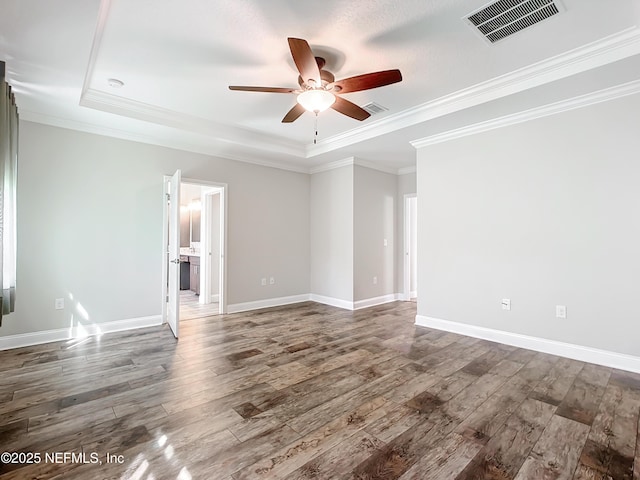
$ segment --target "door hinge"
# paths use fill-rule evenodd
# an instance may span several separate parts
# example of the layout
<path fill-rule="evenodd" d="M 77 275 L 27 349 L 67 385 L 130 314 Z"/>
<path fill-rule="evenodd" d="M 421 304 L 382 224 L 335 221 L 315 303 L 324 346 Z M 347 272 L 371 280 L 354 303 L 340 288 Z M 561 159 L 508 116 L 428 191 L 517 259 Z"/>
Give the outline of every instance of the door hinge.
<path fill-rule="evenodd" d="M 170 197 L 171 197 L 170 193 L 166 193 L 166 197 L 167 201 L 170 201 Z"/>
<path fill-rule="evenodd" d="M 167 304 L 169 301 L 169 297 L 167 294 L 165 301 Z"/>

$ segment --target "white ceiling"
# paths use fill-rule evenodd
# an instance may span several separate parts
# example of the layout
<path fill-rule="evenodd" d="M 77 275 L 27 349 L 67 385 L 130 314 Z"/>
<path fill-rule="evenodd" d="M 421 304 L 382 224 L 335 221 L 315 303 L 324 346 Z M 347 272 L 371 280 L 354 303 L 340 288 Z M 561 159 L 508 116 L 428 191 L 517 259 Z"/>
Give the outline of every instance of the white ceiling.
<path fill-rule="evenodd" d="M 569 106 L 569 99 L 633 82 L 624 94 L 634 90 L 640 74 L 640 0 L 560 0 L 566 11 L 493 45 L 483 41 L 462 19 L 488 2 L 482 0 L 388 0 L 303 2 L 298 0 L 101 0 L 0 0 L 0 59 L 7 61 L 8 81 L 13 85 L 22 119 L 304 171 L 311 171 L 329 163 L 353 157 L 391 172 L 415 165 L 415 152 L 409 141 L 458 131 L 478 123 L 559 102 Z M 315 51 L 328 56 L 328 68 L 339 78 L 398 67 L 404 76 L 401 83 L 344 96 L 360 106 L 373 101 L 389 109 L 360 123 L 329 109 L 318 117 L 319 141 L 313 145 L 314 117 L 307 112 L 293 124 L 281 124 L 282 117 L 296 103 L 293 95 L 229 91 L 227 85 L 249 85 L 297 87 L 297 74 L 285 39 L 291 36 L 306 39 Z M 108 85 L 107 78 L 122 79 L 124 87 L 116 90 Z"/>

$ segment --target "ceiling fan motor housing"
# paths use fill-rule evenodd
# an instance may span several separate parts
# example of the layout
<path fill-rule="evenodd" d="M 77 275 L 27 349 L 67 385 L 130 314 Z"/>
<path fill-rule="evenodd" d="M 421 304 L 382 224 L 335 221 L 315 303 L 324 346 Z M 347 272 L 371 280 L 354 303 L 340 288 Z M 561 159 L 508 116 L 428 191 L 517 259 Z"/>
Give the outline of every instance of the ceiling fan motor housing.
<path fill-rule="evenodd" d="M 322 88 L 326 89 L 327 85 L 332 83 L 335 81 L 335 77 L 332 73 L 327 70 L 323 70 L 322 68 L 325 64 L 325 60 L 321 57 L 315 57 L 317 63 L 320 70 L 320 75 L 322 82 Z M 299 85 L 303 88 L 318 88 L 318 86 L 310 85 L 299 75 L 298 80 Z"/>

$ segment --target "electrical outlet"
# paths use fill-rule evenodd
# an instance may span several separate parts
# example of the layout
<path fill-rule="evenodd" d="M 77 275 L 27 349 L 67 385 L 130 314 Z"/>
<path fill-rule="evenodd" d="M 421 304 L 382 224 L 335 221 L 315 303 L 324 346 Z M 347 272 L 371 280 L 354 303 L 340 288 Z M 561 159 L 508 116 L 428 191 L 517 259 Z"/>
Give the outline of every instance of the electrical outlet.
<path fill-rule="evenodd" d="M 566 318 L 567 313 L 566 310 L 566 306 L 564 305 L 556 305 L 556 317 L 559 318 Z"/>
<path fill-rule="evenodd" d="M 274 285 L 275 283 L 275 277 L 270 277 L 269 282 L 270 285 Z"/>
<path fill-rule="evenodd" d="M 373 283 L 374 285 L 377 284 L 378 281 L 377 276 L 374 276 L 373 279 Z"/>
<path fill-rule="evenodd" d="M 388 246 L 388 242 L 387 239 L 384 239 L 383 242 L 383 246 L 386 247 Z"/>
<path fill-rule="evenodd" d="M 262 286 L 266 286 L 267 284 L 267 280 L 266 278 L 262 278 L 261 280 L 261 284 Z"/>
<path fill-rule="evenodd" d="M 64 309 L 64 298 L 56 298 L 55 301 L 55 308 L 56 310 L 60 310 Z"/>
<path fill-rule="evenodd" d="M 502 299 L 501 305 L 503 310 L 511 310 L 511 304 L 510 299 Z"/>

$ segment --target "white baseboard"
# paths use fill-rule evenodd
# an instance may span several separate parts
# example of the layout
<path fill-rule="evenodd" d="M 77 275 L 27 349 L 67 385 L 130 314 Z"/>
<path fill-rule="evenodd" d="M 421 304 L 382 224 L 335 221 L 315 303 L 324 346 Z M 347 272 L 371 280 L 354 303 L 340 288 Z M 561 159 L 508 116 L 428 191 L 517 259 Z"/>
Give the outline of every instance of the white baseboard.
<path fill-rule="evenodd" d="M 80 325 L 67 328 L 51 330 L 0 337 L 0 350 L 4 350 L 72 339 L 75 338 L 82 338 L 107 333 L 161 325 L 163 323 L 161 315 L 150 316 L 94 324 Z"/>
<path fill-rule="evenodd" d="M 415 325 L 437 329 L 523 348 L 605 366 L 633 372 L 640 373 L 640 357 L 633 356 L 599 349 L 530 336 L 482 327 L 454 322 L 420 315 L 416 315 Z"/>
<path fill-rule="evenodd" d="M 393 294 L 389 294 L 377 297 L 374 297 L 357 301 L 351 301 L 314 294 L 310 294 L 310 300 L 315 302 L 349 310 L 357 310 L 395 301 L 401 299 L 404 295 L 397 293 Z"/>
<path fill-rule="evenodd" d="M 260 309 L 265 308 L 274 307 L 297 303 L 308 301 L 310 300 L 310 294 L 301 294 L 292 296 L 273 298 L 255 301 L 227 305 L 227 314 L 235 313 Z"/>
<path fill-rule="evenodd" d="M 210 303 L 215 303 L 219 302 L 219 294 L 215 294 L 210 296 Z M 205 297 L 204 295 L 200 295 L 198 298 L 198 304 L 203 305 L 205 305 Z"/>
<path fill-rule="evenodd" d="M 311 301 L 352 311 L 376 305 L 392 302 L 402 298 L 401 294 L 395 293 L 358 301 L 355 302 L 316 294 L 304 294 L 292 296 L 275 298 L 227 305 L 227 313 L 237 313 L 265 308 L 281 306 L 300 302 Z"/>
<path fill-rule="evenodd" d="M 402 298 L 404 295 L 396 293 L 397 294 L 389 294 L 377 297 L 356 301 L 355 301 L 353 305 L 355 310 L 383 304 L 393 302 Z"/>
<path fill-rule="evenodd" d="M 314 294 L 310 294 L 309 299 L 314 302 L 336 307 L 345 309 L 349 310 L 353 310 L 353 302 L 346 300 Z"/>

